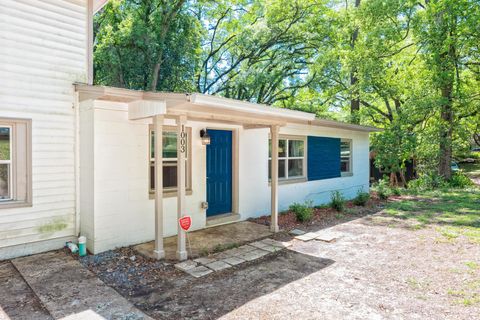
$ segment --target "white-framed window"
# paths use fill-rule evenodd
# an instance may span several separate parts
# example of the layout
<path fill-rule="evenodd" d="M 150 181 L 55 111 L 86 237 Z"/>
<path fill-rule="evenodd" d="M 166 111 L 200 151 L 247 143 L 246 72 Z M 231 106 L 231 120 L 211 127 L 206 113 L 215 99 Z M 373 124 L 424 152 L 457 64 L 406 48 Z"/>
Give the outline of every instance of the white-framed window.
<path fill-rule="evenodd" d="M 163 131 L 163 185 L 164 193 L 172 192 L 176 192 L 177 188 L 177 136 L 176 127 L 164 126 Z M 154 148 L 155 144 L 155 137 L 153 127 L 152 125 L 150 128 L 149 165 L 149 190 L 152 194 L 155 190 L 155 152 Z M 191 147 L 190 143 L 191 139 L 191 128 L 186 128 L 187 138 L 185 159 L 186 163 L 186 189 L 191 191 L 191 158 L 190 151 Z"/>
<path fill-rule="evenodd" d="M 306 137 L 286 136 L 279 136 L 278 157 L 278 174 L 279 180 L 289 180 L 305 178 L 306 176 L 306 166 L 305 155 Z M 271 178 L 271 138 L 269 144 L 268 175 L 270 181 Z"/>
<path fill-rule="evenodd" d="M 341 174 L 344 175 L 351 175 L 352 173 L 352 141 L 348 139 L 342 139 L 341 142 Z"/>
<path fill-rule="evenodd" d="M 31 121 L 27 119 L 20 119 L 0 118 L 0 208 L 2 208 L 31 205 Z"/>

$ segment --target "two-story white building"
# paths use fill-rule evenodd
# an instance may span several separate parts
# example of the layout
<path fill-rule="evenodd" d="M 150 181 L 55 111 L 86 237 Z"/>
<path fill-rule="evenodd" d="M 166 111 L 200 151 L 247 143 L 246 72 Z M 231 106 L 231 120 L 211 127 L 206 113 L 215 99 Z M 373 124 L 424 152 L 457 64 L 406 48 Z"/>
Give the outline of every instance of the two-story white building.
<path fill-rule="evenodd" d="M 354 197 L 359 190 L 367 191 L 369 180 L 369 134 L 374 128 L 318 119 L 312 114 L 194 93 L 188 94 L 145 92 L 92 85 L 92 16 L 106 1 L 78 0 L 3 0 L 0 9 L 0 260 L 60 248 L 68 241 L 82 235 L 86 235 L 88 249 L 93 253 L 156 239 L 155 251 L 157 258 L 163 258 L 163 237 L 178 235 L 177 258 L 186 259 L 185 234 L 178 224 L 178 218 L 187 215 L 191 216 L 193 230 L 268 214 L 272 216 L 271 230 L 278 231 L 277 215 L 292 203 L 308 201 L 319 204 L 329 201 L 331 192 L 339 189 L 348 199 Z"/>

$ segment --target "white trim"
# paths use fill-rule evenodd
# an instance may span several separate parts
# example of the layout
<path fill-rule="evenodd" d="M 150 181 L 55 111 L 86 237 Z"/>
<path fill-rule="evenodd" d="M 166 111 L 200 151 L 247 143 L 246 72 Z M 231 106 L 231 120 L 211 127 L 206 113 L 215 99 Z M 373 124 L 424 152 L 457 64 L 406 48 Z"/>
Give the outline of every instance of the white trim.
<path fill-rule="evenodd" d="M 109 1 L 110 0 L 96 0 L 93 5 L 93 13 L 95 14 L 103 8 Z"/>
<path fill-rule="evenodd" d="M 261 104 L 257 104 L 243 101 L 208 95 L 196 93 L 190 94 L 190 103 L 198 105 L 206 105 L 220 109 L 227 108 L 230 110 L 253 113 L 260 115 L 270 115 L 279 117 L 283 117 L 300 120 L 315 120 L 315 114 L 293 110 L 279 108 Z"/>

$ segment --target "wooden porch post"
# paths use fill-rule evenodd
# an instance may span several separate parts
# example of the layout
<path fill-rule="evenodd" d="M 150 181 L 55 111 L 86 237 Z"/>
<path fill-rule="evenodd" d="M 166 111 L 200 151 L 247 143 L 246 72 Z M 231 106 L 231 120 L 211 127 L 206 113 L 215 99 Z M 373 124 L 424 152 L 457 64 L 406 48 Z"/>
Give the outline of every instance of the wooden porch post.
<path fill-rule="evenodd" d="M 181 115 L 176 119 L 177 125 L 177 218 L 179 219 L 185 215 L 186 182 L 186 168 L 185 161 L 187 149 L 187 140 L 185 124 L 186 124 L 186 115 Z M 187 259 L 186 242 L 186 232 L 181 228 L 179 223 L 177 221 L 177 249 L 176 253 L 177 259 L 181 261 Z"/>
<path fill-rule="evenodd" d="M 154 255 L 157 259 L 161 259 L 165 257 L 163 242 L 163 119 L 164 119 L 163 115 L 155 115 L 153 120 L 154 124 L 154 138 L 155 168 L 155 239 Z"/>
<path fill-rule="evenodd" d="M 271 224 L 270 228 L 272 232 L 279 232 L 278 221 L 278 154 L 279 136 L 278 138 L 279 130 L 279 126 L 274 125 L 270 127 L 271 135 L 271 153 L 272 151 L 271 162 Z"/>

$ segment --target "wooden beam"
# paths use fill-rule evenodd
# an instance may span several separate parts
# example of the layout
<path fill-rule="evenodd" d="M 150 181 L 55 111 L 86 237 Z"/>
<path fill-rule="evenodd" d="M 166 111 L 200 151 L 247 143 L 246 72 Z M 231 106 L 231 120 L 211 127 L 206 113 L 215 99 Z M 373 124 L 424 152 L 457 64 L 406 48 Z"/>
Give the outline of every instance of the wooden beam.
<path fill-rule="evenodd" d="M 165 257 L 163 238 L 164 231 L 163 227 L 163 115 L 156 115 L 154 118 L 154 135 L 155 170 L 155 241 L 154 255 L 157 259 L 161 259 Z"/>
<path fill-rule="evenodd" d="M 271 153 L 272 151 L 271 162 L 271 224 L 270 228 L 272 232 L 279 232 L 278 219 L 278 156 L 279 134 L 279 126 L 271 126 Z"/>
<path fill-rule="evenodd" d="M 240 125 L 261 125 L 269 127 L 273 125 L 282 126 L 286 125 L 286 121 L 282 120 L 271 120 L 252 117 L 246 116 L 234 116 L 230 114 L 220 113 L 216 114 L 193 111 L 184 111 L 167 109 L 167 117 L 171 117 L 176 118 L 181 115 L 187 115 L 189 120 L 198 121 L 213 122 L 217 122 L 233 124 Z"/>
<path fill-rule="evenodd" d="M 177 125 L 177 220 L 181 218 L 185 215 L 186 191 L 186 167 L 185 163 L 187 148 L 187 133 L 185 127 L 187 117 L 185 115 L 181 115 L 176 119 Z M 186 242 L 186 232 L 181 228 L 179 223 L 177 221 L 177 249 L 176 253 L 177 259 L 181 261 L 187 259 Z"/>

